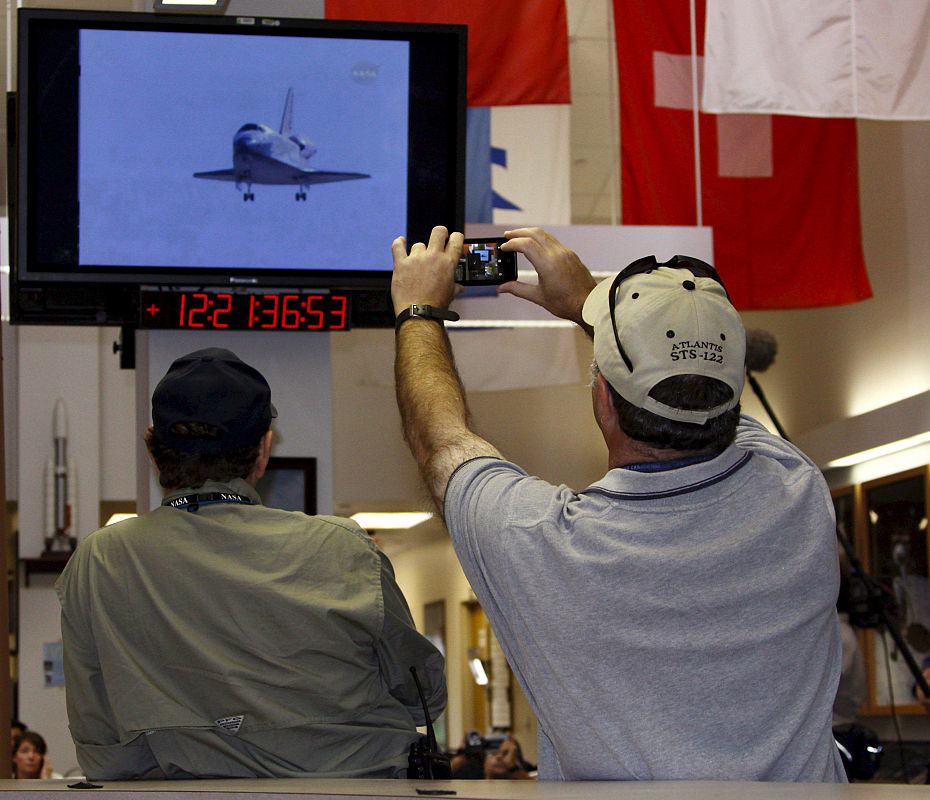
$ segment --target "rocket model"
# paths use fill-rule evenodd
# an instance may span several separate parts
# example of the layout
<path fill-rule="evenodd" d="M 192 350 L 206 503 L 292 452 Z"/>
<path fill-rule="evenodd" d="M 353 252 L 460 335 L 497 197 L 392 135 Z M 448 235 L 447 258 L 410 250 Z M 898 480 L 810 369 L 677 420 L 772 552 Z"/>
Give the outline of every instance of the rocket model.
<path fill-rule="evenodd" d="M 77 543 L 74 529 L 76 492 L 74 463 L 69 460 L 67 450 L 67 420 L 63 398 L 59 398 L 55 402 L 53 429 L 53 457 L 47 461 L 45 475 L 45 499 L 46 503 L 45 526 L 45 553 L 70 553 Z"/>

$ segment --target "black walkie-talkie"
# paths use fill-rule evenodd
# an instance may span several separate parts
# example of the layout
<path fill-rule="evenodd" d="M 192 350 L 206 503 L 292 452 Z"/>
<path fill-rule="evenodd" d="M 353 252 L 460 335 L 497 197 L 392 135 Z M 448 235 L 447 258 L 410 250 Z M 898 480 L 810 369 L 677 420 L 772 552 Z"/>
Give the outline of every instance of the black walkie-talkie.
<path fill-rule="evenodd" d="M 410 668 L 423 709 L 426 722 L 426 736 L 420 738 L 411 744 L 408 757 L 408 764 L 407 777 L 417 779 L 448 779 L 452 777 L 451 765 L 449 756 L 439 751 L 425 696 L 415 667 Z"/>

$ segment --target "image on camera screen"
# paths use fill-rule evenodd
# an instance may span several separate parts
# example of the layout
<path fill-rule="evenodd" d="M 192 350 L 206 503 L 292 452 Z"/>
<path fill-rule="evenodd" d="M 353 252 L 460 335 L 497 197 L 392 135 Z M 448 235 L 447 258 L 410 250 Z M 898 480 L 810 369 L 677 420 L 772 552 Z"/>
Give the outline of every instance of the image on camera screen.
<path fill-rule="evenodd" d="M 466 243 L 464 252 L 460 261 L 456 276 L 457 280 L 480 281 L 494 281 L 502 278 L 500 255 L 498 249 L 498 244 L 493 242 L 479 242 L 477 243 Z"/>

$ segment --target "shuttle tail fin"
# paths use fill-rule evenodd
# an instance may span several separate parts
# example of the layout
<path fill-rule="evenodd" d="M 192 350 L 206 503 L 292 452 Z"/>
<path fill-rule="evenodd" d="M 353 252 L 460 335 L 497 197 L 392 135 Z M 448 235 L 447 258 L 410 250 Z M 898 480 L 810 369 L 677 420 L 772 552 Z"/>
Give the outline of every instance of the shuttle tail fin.
<path fill-rule="evenodd" d="M 289 86 L 287 93 L 280 128 L 280 134 L 285 137 L 289 136 L 292 128 L 293 96 L 293 88 Z"/>

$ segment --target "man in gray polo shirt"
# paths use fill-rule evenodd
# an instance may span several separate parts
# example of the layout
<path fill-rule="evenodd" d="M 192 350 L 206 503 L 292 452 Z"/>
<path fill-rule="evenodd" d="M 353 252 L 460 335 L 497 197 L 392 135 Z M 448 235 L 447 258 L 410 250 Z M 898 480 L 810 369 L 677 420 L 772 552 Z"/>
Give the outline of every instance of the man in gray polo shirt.
<path fill-rule="evenodd" d="M 255 488 L 271 452 L 273 408 L 270 387 L 260 372 L 227 350 L 209 347 L 177 359 L 155 389 L 146 441 L 166 494 L 159 509 L 90 534 L 76 549 L 56 586 L 61 603 L 68 718 L 80 765 L 89 779 L 265 777 L 397 777 L 405 775 L 408 750 L 425 718 L 410 668 L 417 667 L 432 718 L 442 712 L 446 698 L 442 654 L 416 630 L 388 559 L 354 521 L 264 507 Z"/>
<path fill-rule="evenodd" d="M 453 274 L 463 237 L 439 227 L 425 244 L 395 240 L 392 293 L 397 320 L 396 382 L 405 436 L 444 518 L 461 563 L 539 720 L 539 768 L 542 779 L 845 781 L 831 731 L 831 712 L 840 669 L 841 649 L 835 606 L 839 580 L 832 502 L 823 478 L 809 458 L 738 411 L 745 370 L 745 330 L 712 266 L 681 255 L 663 264 L 648 256 L 598 286 L 577 256 L 540 228 L 511 230 L 504 248 L 525 254 L 538 274 L 538 284 L 510 283 L 500 289 L 532 301 L 593 335 L 596 367 L 592 388 L 594 415 L 608 448 L 608 473 L 580 492 L 530 476 L 469 429 L 466 403 L 442 322 L 455 293 Z"/>

